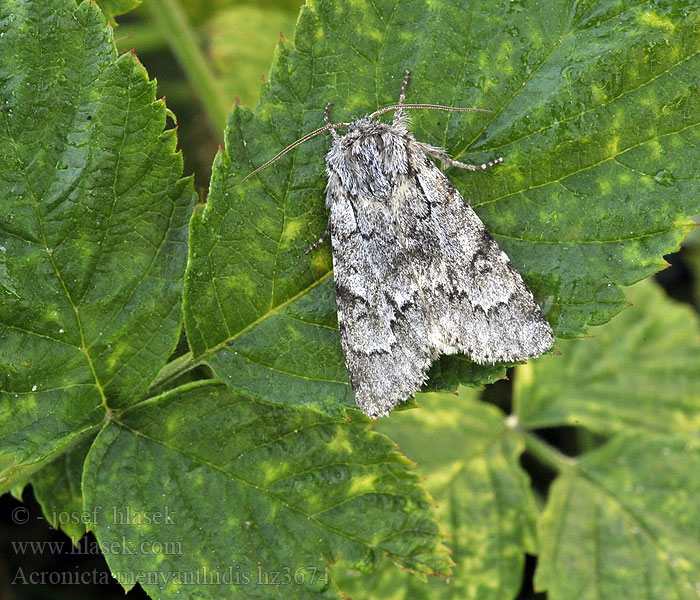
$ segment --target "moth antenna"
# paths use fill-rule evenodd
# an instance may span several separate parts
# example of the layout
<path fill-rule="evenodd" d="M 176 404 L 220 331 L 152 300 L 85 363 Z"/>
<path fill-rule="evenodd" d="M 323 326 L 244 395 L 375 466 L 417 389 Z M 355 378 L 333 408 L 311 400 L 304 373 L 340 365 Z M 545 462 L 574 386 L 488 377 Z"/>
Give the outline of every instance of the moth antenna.
<path fill-rule="evenodd" d="M 471 108 L 453 107 L 429 104 L 396 104 L 398 105 L 393 105 L 382 108 L 369 115 L 369 118 L 373 118 L 385 113 L 393 110 L 414 109 L 431 109 L 455 112 L 480 112 L 489 113 L 493 112 L 487 109 Z"/>
<path fill-rule="evenodd" d="M 332 124 L 330 123 L 318 129 L 305 135 L 288 146 L 262 165 L 257 168 L 243 178 L 241 183 L 252 177 L 272 164 L 287 153 L 301 144 L 316 136 L 326 131 L 342 127 L 348 127 L 352 123 L 338 123 Z M 430 109 L 457 112 L 481 112 L 488 113 L 493 112 L 486 109 L 472 108 L 453 107 L 429 104 L 401 104 L 388 106 L 378 110 L 370 114 L 368 118 L 373 118 L 385 113 L 393 110 L 412 109 Z"/>
<path fill-rule="evenodd" d="M 321 133 L 330 130 L 342 127 L 347 127 L 351 125 L 351 123 L 337 123 L 333 124 L 328 124 L 312 132 L 305 135 L 282 150 L 269 160 L 244 177 L 241 181 L 241 184 L 247 180 L 272 164 L 287 153 L 301 144 Z"/>

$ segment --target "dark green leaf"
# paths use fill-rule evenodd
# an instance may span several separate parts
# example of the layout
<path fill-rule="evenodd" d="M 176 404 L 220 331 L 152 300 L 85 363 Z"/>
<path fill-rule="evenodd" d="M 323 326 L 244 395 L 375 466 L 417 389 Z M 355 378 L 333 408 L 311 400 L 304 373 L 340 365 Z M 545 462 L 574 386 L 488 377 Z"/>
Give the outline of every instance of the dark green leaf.
<path fill-rule="evenodd" d="M 421 408 L 394 414 L 392 418 L 378 421 L 377 428 L 397 442 L 408 457 L 418 461 L 418 472 L 425 477 L 425 485 L 439 504 L 438 515 L 448 535 L 448 545 L 452 551 L 451 557 L 456 563 L 449 581 L 435 579 L 425 583 L 386 565 L 370 577 L 347 572 L 339 582 L 343 590 L 358 598 L 369 597 L 365 590 L 371 590 L 372 597 L 399 599 L 507 600 L 515 597 L 521 586 L 525 552 L 534 553 L 536 508 L 527 476 L 519 465 L 519 456 L 523 449 L 522 439 L 506 427 L 505 415 L 494 407 L 477 401 L 475 392 L 462 387 L 459 395 L 421 394 L 418 399 Z"/>
<path fill-rule="evenodd" d="M 219 383 L 192 384 L 128 409 L 100 433 L 89 454 L 83 481 L 86 511 L 98 506 L 104 509 L 93 526 L 100 544 L 124 543 L 133 552 L 107 553 L 108 565 L 128 588 L 135 582 L 127 577 L 140 571 L 161 579 L 141 584 L 154 598 L 177 598 L 182 592 L 201 598 L 235 597 L 231 579 L 218 585 L 183 586 L 188 573 L 240 574 L 235 586 L 241 597 L 321 598 L 338 596 L 335 586 L 322 578 L 328 563 L 342 558 L 352 567 L 369 572 L 385 553 L 398 564 L 421 573 L 446 572 L 449 565 L 431 509 L 431 502 L 409 469 L 409 463 L 386 437 L 370 431 L 370 421 L 356 413 L 356 420 L 332 419 L 310 410 L 292 409 L 254 402 L 234 393 Z M 172 521 L 161 525 L 147 521 L 147 516 L 168 512 Z M 292 578 L 278 578 L 278 586 L 257 583 L 276 572 Z M 137 517 L 120 522 L 112 509 L 125 516 L 127 510 Z M 170 549 L 152 546 L 155 541 L 171 543 Z"/>
<path fill-rule="evenodd" d="M 2 3 L 0 10 L 0 95 L 2 99 L 0 147 L 0 195 L 5 201 L 0 217 L 0 337 L 0 418 L 1 490 L 27 475 L 53 454 L 102 421 L 107 409 L 128 405 L 141 396 L 176 344 L 181 325 L 181 286 L 186 257 L 187 224 L 194 198 L 190 181 L 179 180 L 183 168 L 173 130 L 164 131 L 166 112 L 164 102 L 155 100 L 155 87 L 131 52 L 117 57 L 110 30 L 96 6 L 88 1 L 77 7 L 69 0 Z"/>
<path fill-rule="evenodd" d="M 215 162 L 208 205 L 193 221 L 191 261 L 187 277 L 186 325 L 195 360 L 206 360 L 229 385 L 259 399 L 284 404 L 314 405 L 328 411 L 351 403 L 332 315 L 331 262 L 328 245 L 307 256 L 302 251 L 324 231 L 327 217 L 323 204 L 324 155 L 329 143 L 322 136 L 308 142 L 241 186 L 240 179 L 290 143 L 323 124 L 324 105 L 333 101 L 335 121 L 357 118 L 397 100 L 404 68 L 412 69 L 407 100 L 492 109 L 492 115 L 413 112 L 413 131 L 421 141 L 445 146 L 453 156 L 475 163 L 501 155 L 506 163 L 486 173 L 448 173 L 527 280 L 559 336 L 582 336 L 588 325 L 604 323 L 627 304 L 621 287 L 648 276 L 663 265 L 662 255 L 675 249 L 690 228 L 688 217 L 698 211 L 700 157 L 693 150 L 700 142 L 700 98 L 696 74 L 700 66 L 699 10 L 693 0 L 638 2 L 627 0 L 572 4 L 568 2 L 453 3 L 448 1 L 382 0 L 372 3 L 317 0 L 302 8 L 293 46 L 282 42 L 258 112 L 236 111 L 230 116 L 225 148 Z M 475 367 L 443 381 L 477 384 L 502 374 L 501 368 Z"/>
<path fill-rule="evenodd" d="M 540 551 L 535 583 L 538 589 L 546 589 L 549 600 L 623 600 L 656 599 L 697 600 L 700 568 L 700 449 L 697 442 L 675 437 L 638 434 L 617 437 L 605 446 L 580 460 L 576 467 L 566 470 L 554 483 L 540 526 Z"/>
<path fill-rule="evenodd" d="M 537 362 L 517 367 L 516 376 L 515 405 L 520 424 L 530 429 L 563 425 L 583 426 L 597 432 L 606 433 L 640 428 L 647 431 L 694 434 L 700 426 L 700 325 L 697 314 L 689 307 L 670 300 L 655 283 L 644 282 L 626 291 L 633 304 L 609 325 L 592 329 L 594 339 L 563 340 L 556 346 L 562 356 L 548 356 Z"/>
<path fill-rule="evenodd" d="M 52 462 L 44 467 L 32 477 L 31 482 L 36 498 L 40 504 L 44 515 L 48 523 L 56 529 L 61 529 L 76 542 L 85 534 L 88 518 L 84 510 L 81 483 L 85 459 L 95 437 L 89 436 L 72 447 Z"/>

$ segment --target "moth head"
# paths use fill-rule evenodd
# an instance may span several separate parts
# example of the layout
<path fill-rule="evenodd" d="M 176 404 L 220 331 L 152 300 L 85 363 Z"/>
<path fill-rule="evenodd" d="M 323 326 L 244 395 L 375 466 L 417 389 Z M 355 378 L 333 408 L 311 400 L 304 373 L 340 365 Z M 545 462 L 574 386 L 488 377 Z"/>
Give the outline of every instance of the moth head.
<path fill-rule="evenodd" d="M 391 136 L 395 136 L 403 134 L 406 130 L 404 126 L 397 127 L 393 125 L 389 125 L 369 117 L 365 117 L 349 125 L 346 135 L 335 139 L 333 144 L 339 144 L 343 150 L 358 153 L 362 153 L 368 148 L 373 148 L 381 152 L 391 143 Z"/>
<path fill-rule="evenodd" d="M 375 200 L 390 199 L 399 176 L 404 175 L 409 172 L 409 160 L 407 146 L 410 141 L 404 137 L 407 132 L 405 127 L 388 124 L 366 117 L 349 125 L 346 135 L 335 137 L 326 158 L 329 176 L 329 186 L 335 176 L 341 186 L 354 196 L 371 198 Z"/>

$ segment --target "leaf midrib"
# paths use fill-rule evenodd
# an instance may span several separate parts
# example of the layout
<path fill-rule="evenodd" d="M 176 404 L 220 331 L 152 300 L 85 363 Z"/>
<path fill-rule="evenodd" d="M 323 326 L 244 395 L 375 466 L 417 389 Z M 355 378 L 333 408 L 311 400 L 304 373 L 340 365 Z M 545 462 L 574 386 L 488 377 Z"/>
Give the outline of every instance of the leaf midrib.
<path fill-rule="evenodd" d="M 281 310 L 319 285 L 333 274 L 332 268 L 310 285 L 266 312 L 244 327 L 233 334 L 230 334 L 228 338 L 206 350 L 196 357 L 192 351 L 185 354 L 164 365 L 147 390 L 146 394 L 158 387 L 177 378 L 184 373 L 206 362 L 207 359 L 222 349 L 229 347 L 238 339 L 271 317 L 279 314 Z M 174 369 L 173 363 L 178 363 Z"/>
<path fill-rule="evenodd" d="M 333 274 L 332 268 L 311 284 L 286 300 L 275 306 L 247 325 L 230 336 L 229 338 L 210 348 L 196 358 L 196 364 L 200 364 L 210 356 L 214 354 L 224 347 L 231 346 L 233 342 L 247 333 L 269 318 L 279 313 L 284 308 L 310 291 L 319 285 Z M 190 365 L 190 368 L 196 365 Z"/>
<path fill-rule="evenodd" d="M 54 258 L 53 250 L 50 253 L 41 208 L 41 203 L 28 177 L 27 172 L 15 139 L 11 132 L 7 114 L 5 113 L 6 130 L 10 144 L 17 158 L 17 164 L 21 166 L 20 171 L 27 190 L 31 196 L 34 206 L 37 220 L 39 225 L 43 249 L 48 255 L 51 264 L 58 280 L 73 311 L 81 341 L 80 350 L 84 355 L 92 374 L 97 389 L 100 395 L 102 406 L 108 411 L 107 399 L 86 343 L 84 331 L 80 314 L 63 278 L 60 270 Z M 80 75 L 80 88 L 77 93 L 78 98 L 82 95 L 83 72 L 85 65 L 85 53 L 83 53 L 81 62 Z M 44 65 L 42 58 L 44 54 L 43 37 L 38 35 L 39 53 L 39 65 Z M 88 34 L 84 27 L 84 39 Z"/>

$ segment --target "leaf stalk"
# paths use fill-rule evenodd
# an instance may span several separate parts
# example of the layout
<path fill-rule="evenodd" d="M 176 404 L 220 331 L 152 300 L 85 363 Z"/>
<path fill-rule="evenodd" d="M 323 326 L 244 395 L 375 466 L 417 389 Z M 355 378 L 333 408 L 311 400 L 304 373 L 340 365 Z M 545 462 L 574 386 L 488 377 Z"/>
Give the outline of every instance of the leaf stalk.
<path fill-rule="evenodd" d="M 218 132 L 222 132 L 226 124 L 227 115 L 230 107 L 222 88 L 213 73 L 201 50 L 196 34 L 177 0 L 149 0 L 145 4 L 148 8 L 154 22 L 165 39 L 185 73 L 187 78 L 195 89 L 211 123 Z"/>
<path fill-rule="evenodd" d="M 566 455 L 553 446 L 545 442 L 538 436 L 531 432 L 525 431 L 521 431 L 526 445 L 526 451 L 543 464 L 558 473 L 575 467 L 576 463 L 576 459 Z"/>

